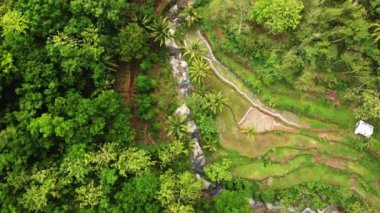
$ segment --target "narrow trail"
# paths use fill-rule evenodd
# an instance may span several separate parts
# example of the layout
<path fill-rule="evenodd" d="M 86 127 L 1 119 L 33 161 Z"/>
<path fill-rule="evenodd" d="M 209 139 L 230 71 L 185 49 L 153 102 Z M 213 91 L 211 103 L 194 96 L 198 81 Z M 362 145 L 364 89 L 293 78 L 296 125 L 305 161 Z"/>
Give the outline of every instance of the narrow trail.
<path fill-rule="evenodd" d="M 214 55 L 211 47 L 206 39 L 201 33 L 198 29 L 197 31 L 197 35 L 200 40 L 204 43 L 208 50 L 208 57 L 205 57 L 205 60 L 207 60 L 215 74 L 220 80 L 227 84 L 248 101 L 254 107 L 260 111 L 273 117 L 279 120 L 289 126 L 297 128 L 303 128 L 300 124 L 295 122 L 291 121 L 283 116 L 280 112 L 275 112 L 277 111 L 273 109 L 269 109 L 257 99 L 254 98 L 249 95 L 241 90 L 241 89 L 232 82 L 223 76 L 220 72 L 215 66 L 214 63 L 226 70 L 229 70 L 223 64 L 218 61 Z"/>
<path fill-rule="evenodd" d="M 240 88 L 235 83 L 230 80 L 219 70 L 218 70 L 217 66 L 225 70 L 226 73 L 231 73 L 231 71 L 220 62 L 218 60 L 215 56 L 211 47 L 207 40 L 202 34 L 200 30 L 196 30 L 198 31 L 193 35 L 198 39 L 205 45 L 208 51 L 208 55 L 203 58 L 209 63 L 209 64 L 217 78 L 221 80 L 224 83 L 228 85 L 235 91 L 245 99 L 255 108 L 261 112 L 270 116 L 277 120 L 286 126 L 302 130 L 308 130 L 318 134 L 333 134 L 333 133 L 342 135 L 349 136 L 346 132 L 338 129 L 324 129 L 312 128 L 308 126 L 304 125 L 297 121 L 298 120 L 297 116 L 290 112 L 285 111 L 281 112 L 278 110 L 267 106 L 263 103 L 256 97 L 248 91 L 244 91 Z M 284 116 L 285 113 L 294 115 L 290 119 L 289 116 Z M 187 46 L 186 41 L 184 46 Z"/>
<path fill-rule="evenodd" d="M 314 139 L 323 142 L 326 140 L 330 144 L 339 144 L 357 151 L 361 151 L 350 143 L 346 142 L 343 138 L 354 139 L 355 135 L 348 131 L 337 127 L 323 129 L 321 128 L 313 128 L 308 123 L 300 121 L 297 115 L 287 111 L 274 109 L 264 104 L 250 89 L 246 88 L 242 80 L 236 77 L 234 73 L 220 62 L 216 58 L 208 41 L 202 34 L 200 30 L 197 30 L 196 32 L 188 34 L 188 37 L 184 41 L 185 46 L 195 39 L 200 40 L 203 45 L 207 48 L 207 55 L 203 56 L 203 57 L 208 63 L 214 74 L 222 83 L 226 84 L 250 104 L 252 108 L 254 108 L 262 113 L 267 115 L 278 121 L 278 122 L 291 129 L 286 131 L 290 133 L 297 133 Z M 363 158 L 365 153 L 360 153 L 357 160 L 349 160 L 343 157 L 327 154 L 327 160 L 318 156 L 319 152 L 317 146 L 315 149 L 308 154 L 314 155 L 313 163 L 317 165 L 323 165 L 329 168 L 341 171 L 346 173 L 362 183 L 368 184 L 368 180 L 364 178 L 363 174 L 351 168 L 348 164 L 350 162 L 354 162 Z M 369 203 L 375 204 L 379 201 L 377 197 L 373 197 L 371 193 L 365 193 L 355 186 L 350 189 Z M 337 185 L 343 185 L 347 183 L 338 181 Z M 240 121 L 241 121 L 247 118 L 247 112 Z M 312 134 L 306 134 L 302 132 L 305 130 Z"/>

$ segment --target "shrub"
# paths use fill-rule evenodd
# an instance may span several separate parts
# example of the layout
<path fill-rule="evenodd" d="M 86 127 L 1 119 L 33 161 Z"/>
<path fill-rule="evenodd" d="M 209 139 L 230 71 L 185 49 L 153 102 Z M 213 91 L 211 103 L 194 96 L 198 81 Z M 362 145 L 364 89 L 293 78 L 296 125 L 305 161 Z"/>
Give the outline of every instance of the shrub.
<path fill-rule="evenodd" d="M 148 121 L 153 119 L 155 114 L 153 110 L 154 108 L 150 107 L 152 106 L 152 98 L 148 95 L 142 94 L 144 95 L 136 95 L 134 100 L 136 104 L 137 110 L 137 114 L 139 118 L 144 120 Z"/>
<path fill-rule="evenodd" d="M 289 29 L 295 29 L 299 23 L 302 17 L 300 13 L 304 7 L 302 1 L 296 0 L 274 0 L 270 1 L 266 0 L 257 0 L 253 5 L 251 12 L 251 19 L 255 21 L 260 24 L 262 24 L 267 28 L 268 28 L 271 33 L 280 33 L 284 32 Z"/>
<path fill-rule="evenodd" d="M 138 75 L 135 81 L 135 87 L 137 91 L 139 94 L 151 92 L 154 88 L 155 87 L 155 83 L 149 76 L 145 75 Z"/>

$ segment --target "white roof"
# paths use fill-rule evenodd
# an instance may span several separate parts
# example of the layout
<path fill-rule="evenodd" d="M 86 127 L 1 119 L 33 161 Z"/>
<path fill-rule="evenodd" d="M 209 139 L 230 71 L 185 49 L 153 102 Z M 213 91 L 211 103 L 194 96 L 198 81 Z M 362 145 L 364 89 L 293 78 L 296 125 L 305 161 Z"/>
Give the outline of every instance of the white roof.
<path fill-rule="evenodd" d="M 356 125 L 355 134 L 360 134 L 368 138 L 373 134 L 374 128 L 373 126 L 369 124 L 364 121 L 360 120 Z"/>

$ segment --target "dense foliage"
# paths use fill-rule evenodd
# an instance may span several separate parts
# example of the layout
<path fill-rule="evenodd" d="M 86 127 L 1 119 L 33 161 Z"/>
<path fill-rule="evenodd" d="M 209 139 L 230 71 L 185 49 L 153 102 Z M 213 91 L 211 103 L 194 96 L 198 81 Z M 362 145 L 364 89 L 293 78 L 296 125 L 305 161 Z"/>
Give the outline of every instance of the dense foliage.
<path fill-rule="evenodd" d="M 163 98 L 155 97 L 153 93 L 161 94 L 156 81 L 171 72 L 163 65 L 154 79 L 146 74 L 156 63 L 167 60 L 167 55 L 163 54 L 162 61 L 158 60 L 159 46 L 168 36 L 169 25 L 166 20 L 154 15 L 153 1 L 138 3 L 120 0 L 104 0 L 98 1 L 84 0 L 59 1 L 37 0 L 16 1 L 6 0 L 0 6 L 0 151 L 0 212 L 24 212 L 28 211 L 59 212 L 63 211 L 160 212 L 166 209 L 173 212 L 194 211 L 193 207 L 199 199 L 202 186 L 190 171 L 189 158 L 190 142 L 186 139 L 162 137 L 166 140 L 154 146 L 147 146 L 148 141 L 141 141 L 140 130 L 130 123 L 132 117 L 140 122 L 149 122 L 148 131 L 158 137 L 161 129 L 156 106 L 161 112 L 163 118 L 172 113 L 175 99 L 171 96 Z M 137 110 L 130 109 L 112 88 L 114 70 L 120 72 L 118 65 L 120 61 L 128 63 L 137 77 L 134 81 L 136 94 L 132 102 Z M 174 92 L 172 84 L 167 85 Z"/>
<path fill-rule="evenodd" d="M 218 33 L 214 34 L 223 50 L 228 53 L 241 56 L 242 62 L 253 68 L 264 84 L 268 86 L 283 84 L 300 92 L 321 93 L 326 88 L 337 90 L 343 102 L 354 102 L 356 107 L 355 112 L 356 117 L 373 121 L 380 119 L 378 111 L 380 90 L 379 73 L 378 69 L 379 65 L 380 53 L 376 39 L 376 21 L 379 17 L 377 12 L 378 4 L 374 1 L 323 1 L 319 0 L 305 1 L 294 0 L 290 1 L 248 1 L 240 1 L 246 6 L 242 7 L 227 0 L 225 4 L 220 4 L 219 0 L 213 0 L 209 5 L 204 16 L 203 27 L 208 30 L 217 29 Z M 258 83 L 253 80 L 248 83 L 257 87 Z M 285 2 L 291 6 L 280 7 Z M 251 8 L 251 10 L 244 10 L 244 8 Z"/>
<path fill-rule="evenodd" d="M 279 200 L 283 205 L 290 206 L 306 207 L 309 206 L 320 209 L 332 204 L 343 207 L 351 212 L 373 212 L 366 203 L 361 202 L 357 196 L 352 195 L 352 193 L 343 190 L 338 187 L 317 182 L 309 182 L 311 183 L 298 184 L 291 187 L 287 189 L 277 190 L 267 189 L 262 191 L 259 196 L 264 200 L 269 202 L 273 202 L 275 200 Z"/>
<path fill-rule="evenodd" d="M 211 45 L 216 58 L 228 68 L 232 74 L 224 76 L 244 91 L 248 89 L 257 94 L 259 99 L 269 106 L 278 109 L 285 109 L 309 118 L 311 126 L 316 129 L 335 129 L 347 133 L 347 140 L 343 141 L 363 152 L 363 156 L 378 155 L 379 134 L 376 130 L 372 138 L 359 140 L 351 136 L 355 122 L 359 119 L 366 120 L 378 128 L 380 120 L 379 112 L 380 84 L 379 65 L 380 59 L 379 42 L 379 2 L 368 0 L 353 1 L 315 0 L 308 1 L 302 0 L 234 1 L 211 0 L 209 1 L 197 1 L 202 19 L 202 31 Z M 351 185 L 349 190 L 339 190 L 321 177 L 320 182 L 306 183 L 312 179 L 306 175 L 298 180 L 293 172 L 277 175 L 278 166 L 273 166 L 270 158 L 261 157 L 264 163 L 265 170 L 239 172 L 237 168 L 231 170 L 243 177 L 255 179 L 255 175 L 267 172 L 271 174 L 261 181 L 261 187 L 269 187 L 255 196 L 267 202 L 280 202 L 285 205 L 321 208 L 333 203 L 350 212 L 371 212 L 371 208 L 377 208 L 377 201 L 373 202 L 367 196 L 363 196 Z M 219 163 L 206 167 L 206 174 L 216 181 L 218 177 L 218 172 L 225 171 Z M 239 151 L 243 155 L 249 155 L 248 151 L 243 153 L 238 135 L 235 142 L 227 136 L 222 146 L 229 147 L 234 142 L 233 149 Z M 249 148 L 278 145 L 276 140 L 271 137 L 264 133 L 261 142 L 266 145 L 257 143 Z M 282 181 L 280 177 L 297 179 L 295 186 Z M 378 190 L 374 184 L 363 189 L 363 193 Z M 240 132 L 254 135 L 255 130 L 244 129 Z M 233 164 L 240 164 L 241 159 L 231 157 Z M 378 163 L 374 158 L 368 163 L 376 167 Z M 347 185 L 345 179 L 334 184 Z M 245 170 L 254 170 L 254 167 L 242 166 Z M 217 154 L 226 157 L 224 150 Z M 313 156 L 321 155 L 319 149 Z M 347 173 L 351 179 L 354 173 Z M 331 143 L 322 139 L 322 143 Z M 373 197 L 378 197 L 377 191 Z M 333 171 L 339 173 L 338 168 Z M 360 197 L 354 196 L 356 192 Z M 370 203 L 370 207 L 365 202 Z"/>
<path fill-rule="evenodd" d="M 173 38 L 171 22 L 153 13 L 156 1 L 92 0 L 4 0 L 0 6 L 0 212 L 192 212 L 196 210 L 210 212 L 215 209 L 219 212 L 250 212 L 248 197 L 270 201 L 279 200 L 286 205 L 311 205 L 319 208 L 331 203 L 339 204 L 351 211 L 366 212 L 368 207 L 353 196 L 342 197 L 335 187 L 316 184 L 299 185 L 285 190 L 266 190 L 261 193 L 257 184 L 232 177 L 231 164 L 228 160 L 216 161 L 205 167 L 205 178 L 222 186 L 225 190 L 216 197 L 202 199 L 203 184 L 195 178 L 189 161 L 193 143 L 189 139 L 187 118 L 174 113 L 176 102 L 175 81 L 171 77 L 167 54 L 160 50 L 168 39 Z M 268 86 L 280 82 L 300 91 L 310 91 L 326 87 L 344 92 L 346 100 L 354 100 L 356 117 L 375 120 L 380 118 L 379 75 L 378 65 L 380 57 L 377 41 L 379 37 L 378 25 L 374 24 L 379 17 L 379 2 L 374 0 L 356 2 L 320 0 L 304 1 L 297 0 L 249 1 L 196 0 L 193 6 L 181 11 L 179 17 L 188 30 L 200 22 L 199 7 L 209 4 L 212 10 L 203 23 L 204 28 L 221 30 L 221 45 L 226 51 L 248 59 L 248 65 L 256 69 L 261 81 Z M 192 112 L 192 117 L 198 125 L 203 147 L 209 152 L 217 150 L 219 139 L 216 118 L 224 110 L 230 110 L 236 123 L 236 117 L 223 94 L 201 86 L 210 75 L 210 66 L 202 57 L 206 51 L 196 41 L 184 49 L 184 57 L 188 62 L 191 81 L 196 87 L 186 101 Z M 128 72 L 131 92 L 123 99 L 113 90 L 116 72 Z M 247 129 L 245 134 L 255 136 L 255 129 Z M 306 190 L 311 192 L 306 196 L 300 196 Z M 184 35 L 183 28 L 175 33 Z"/>
<path fill-rule="evenodd" d="M 300 13 L 304 7 L 302 2 L 298 0 L 274 0 L 270 1 L 264 0 L 259 0 L 254 3 L 252 7 L 251 15 L 251 19 L 255 21 L 260 24 L 262 24 L 266 27 L 273 33 L 280 33 L 285 31 L 289 29 L 295 29 L 299 23 L 302 17 Z"/>

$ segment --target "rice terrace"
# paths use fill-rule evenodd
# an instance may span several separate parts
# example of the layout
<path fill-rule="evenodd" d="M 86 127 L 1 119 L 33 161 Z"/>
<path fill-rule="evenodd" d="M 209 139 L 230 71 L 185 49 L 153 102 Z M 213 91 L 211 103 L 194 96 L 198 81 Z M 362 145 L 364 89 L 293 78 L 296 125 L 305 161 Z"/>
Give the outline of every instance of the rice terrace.
<path fill-rule="evenodd" d="M 380 0 L 77 0 L 2 0 L 0 7 L 0 212 L 190 212 L 251 213 L 380 213 Z"/>

